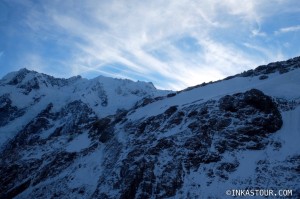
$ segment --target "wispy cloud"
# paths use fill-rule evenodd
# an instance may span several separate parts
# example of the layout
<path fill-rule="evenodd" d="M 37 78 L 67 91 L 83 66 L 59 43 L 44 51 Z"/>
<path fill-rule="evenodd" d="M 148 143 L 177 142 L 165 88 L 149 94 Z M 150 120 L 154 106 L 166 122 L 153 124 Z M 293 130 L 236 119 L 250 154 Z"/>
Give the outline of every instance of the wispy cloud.
<path fill-rule="evenodd" d="M 32 32 L 40 43 L 50 41 L 55 43 L 56 48 L 65 48 L 68 53 L 62 61 L 57 58 L 56 63 L 67 71 L 71 71 L 71 75 L 81 74 L 85 76 L 95 76 L 99 74 L 151 81 L 160 88 L 175 89 L 180 89 L 207 81 L 216 80 L 256 66 L 285 56 L 279 52 L 276 45 L 270 45 L 266 49 L 264 38 L 269 36 L 263 27 L 264 21 L 277 13 L 281 9 L 285 10 L 285 3 L 278 0 L 271 4 L 268 0 L 242 1 L 229 0 L 223 1 L 212 0 L 202 1 L 185 0 L 179 1 L 140 1 L 136 0 L 122 1 L 115 0 L 109 1 L 102 1 L 92 0 L 83 2 L 79 1 L 47 1 L 40 4 L 36 4 L 29 0 L 25 0 L 21 3 L 28 11 L 24 23 Z M 35 64 L 47 65 L 42 70 L 54 71 L 46 60 L 42 60 L 45 55 L 37 55 L 25 58 Z M 258 53 L 248 53 L 249 49 Z M 293 31 L 290 29 L 284 29 L 280 31 Z M 51 59 L 55 59 L 55 55 L 50 55 Z M 295 31 L 300 27 L 293 27 Z M 122 70 L 115 69 L 122 66 Z M 18 0 L 13 2 L 20 4 Z M 277 52 L 275 57 L 274 50 Z"/>
<path fill-rule="evenodd" d="M 277 31 L 275 31 L 275 34 L 279 34 L 284 33 L 293 32 L 300 31 L 300 25 L 295 25 L 297 26 L 291 26 L 282 28 Z"/>

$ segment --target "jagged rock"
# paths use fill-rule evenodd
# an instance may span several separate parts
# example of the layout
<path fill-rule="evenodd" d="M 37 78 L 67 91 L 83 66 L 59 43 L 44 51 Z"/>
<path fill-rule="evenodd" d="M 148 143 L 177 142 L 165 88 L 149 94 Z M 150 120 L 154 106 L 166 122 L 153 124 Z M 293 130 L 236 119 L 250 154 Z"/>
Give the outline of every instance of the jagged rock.
<path fill-rule="evenodd" d="M 264 80 L 268 78 L 268 76 L 266 75 L 262 75 L 258 78 L 261 80 Z"/>
<path fill-rule="evenodd" d="M 9 94 L 5 94 L 5 95 L 0 96 L 0 126 L 3 126 L 7 124 L 15 119 L 24 115 L 25 111 L 24 109 L 19 109 L 15 106 L 12 105 L 12 102 L 9 96 Z"/>

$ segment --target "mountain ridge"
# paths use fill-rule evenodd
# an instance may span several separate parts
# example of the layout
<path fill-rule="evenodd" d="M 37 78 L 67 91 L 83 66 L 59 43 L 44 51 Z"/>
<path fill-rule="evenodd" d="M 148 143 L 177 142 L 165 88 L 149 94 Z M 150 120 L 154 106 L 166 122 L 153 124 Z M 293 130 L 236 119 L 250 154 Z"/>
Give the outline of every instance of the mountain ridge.
<path fill-rule="evenodd" d="M 146 83 L 119 80 L 98 78 L 87 80 L 79 77 L 71 79 L 46 81 L 44 76 L 37 73 L 29 78 L 25 69 L 17 79 L 10 75 L 0 81 L 0 135 L 12 134 L 2 139 L 0 170 L 0 198 L 179 198 L 226 198 L 226 190 L 239 189 L 271 189 L 277 191 L 284 188 L 294 191 L 292 197 L 300 197 L 299 182 L 300 150 L 297 142 L 300 138 L 300 95 L 298 91 L 300 86 L 300 56 L 286 61 L 273 63 L 212 83 L 200 85 L 177 92 L 160 91 Z"/>

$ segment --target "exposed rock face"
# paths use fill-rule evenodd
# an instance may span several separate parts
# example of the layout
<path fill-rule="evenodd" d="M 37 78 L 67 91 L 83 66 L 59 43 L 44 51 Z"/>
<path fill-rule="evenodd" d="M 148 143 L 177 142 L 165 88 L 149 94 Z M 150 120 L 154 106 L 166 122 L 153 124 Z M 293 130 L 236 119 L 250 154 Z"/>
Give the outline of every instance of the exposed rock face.
<path fill-rule="evenodd" d="M 76 83 L 79 79 L 58 80 L 52 79 L 50 84 L 48 80 L 41 84 L 43 78 L 31 79 L 26 76 L 31 73 L 23 69 L 18 75 L 1 81 L 1 85 L 18 86 L 23 96 L 34 96 L 37 101 L 31 101 L 33 107 L 37 107 L 38 113 L 21 128 L 14 137 L 6 142 L 0 152 L 0 198 L 102 198 L 106 199 L 121 198 L 224 198 L 226 189 L 282 189 L 282 187 L 293 190 L 293 197 L 299 197 L 300 167 L 300 151 L 289 152 L 282 134 L 287 132 L 287 114 L 298 114 L 300 100 L 270 96 L 258 89 L 249 89 L 242 92 L 227 92 L 230 94 L 204 99 L 199 97 L 189 101 L 179 102 L 174 99 L 185 99 L 197 91 L 193 90 L 188 96 L 185 92 L 158 97 L 148 96 L 147 89 L 153 91 L 151 87 L 133 88 L 122 87 L 122 81 L 111 92 L 100 81 L 86 86 L 86 94 L 80 86 L 71 87 L 76 99 L 68 99 L 61 103 L 46 101 L 44 94 L 40 95 L 42 84 L 53 85 L 61 89 Z M 20 108 L 13 98 L 16 94 L 10 93 L 0 96 L 0 126 L 5 127 L 28 113 L 30 106 Z M 110 98 L 111 93 L 117 93 L 117 96 L 138 96 L 130 108 L 119 108 L 112 114 L 101 117 L 97 112 L 114 106 Z M 85 98 L 89 95 L 95 101 Z M 277 159 L 271 156 L 282 155 Z M 270 81 L 271 77 L 263 80 Z M 35 80 L 39 86 L 35 86 Z"/>
<path fill-rule="evenodd" d="M 65 144 L 71 141 L 75 137 L 82 133 L 85 129 L 90 128 L 91 124 L 96 121 L 96 117 L 92 111 L 86 105 L 79 101 L 74 101 L 65 107 L 64 106 L 60 112 L 52 112 L 52 104 L 50 104 L 32 121 L 7 144 L 5 149 L 1 153 L 3 160 L 1 163 L 1 173 L 5 175 L 1 181 L 1 193 L 8 196 L 13 196 L 23 190 L 25 185 L 36 185 L 48 179 L 57 175 L 70 166 L 76 157 L 76 153 L 70 153 L 62 151 Z M 17 185 L 21 184 L 23 188 L 22 189 Z"/>
<path fill-rule="evenodd" d="M 7 94 L 0 96 L 0 126 L 4 126 L 10 122 L 11 121 L 18 117 L 22 116 L 25 112 L 24 110 L 20 109 L 19 109 L 15 106 L 12 105 L 12 101 L 10 99 L 9 95 Z"/>
<path fill-rule="evenodd" d="M 260 150 L 269 144 L 268 135 L 275 132 L 281 128 L 282 122 L 281 116 L 276 105 L 271 98 L 265 95 L 260 91 L 254 89 L 244 93 L 240 93 L 230 96 L 226 96 L 217 101 L 211 101 L 201 104 L 188 106 L 180 109 L 174 105 L 161 114 L 141 120 L 121 123 L 121 129 L 131 136 L 128 145 L 128 150 L 124 150 L 121 156 L 125 158 L 112 163 L 108 172 L 116 175 L 105 177 L 106 181 L 103 181 L 98 187 L 97 198 L 104 195 L 110 199 L 114 196 L 107 193 L 106 187 L 121 189 L 121 198 L 150 198 L 154 192 L 157 198 L 165 198 L 173 196 L 183 187 L 185 175 L 189 175 L 191 171 L 197 171 L 199 167 L 203 167 L 208 164 L 214 163 L 219 174 L 211 178 L 221 178 L 228 179 L 228 175 L 235 170 L 239 165 L 238 160 L 231 162 L 227 162 L 223 160 L 223 155 L 229 152 L 234 152 L 242 150 Z M 113 167 L 113 165 L 120 165 L 120 167 Z"/>

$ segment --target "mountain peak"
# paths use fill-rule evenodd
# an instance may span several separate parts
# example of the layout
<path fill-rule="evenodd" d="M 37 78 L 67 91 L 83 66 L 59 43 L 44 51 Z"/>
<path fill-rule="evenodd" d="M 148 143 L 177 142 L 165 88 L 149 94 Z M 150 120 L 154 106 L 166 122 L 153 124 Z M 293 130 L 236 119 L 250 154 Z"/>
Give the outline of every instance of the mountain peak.
<path fill-rule="evenodd" d="M 15 85 L 19 83 L 24 79 L 27 74 L 33 72 L 31 73 L 36 73 L 35 71 L 31 71 L 26 68 L 23 68 L 19 70 L 14 72 L 9 73 L 2 78 L 1 81 L 12 85 Z"/>

